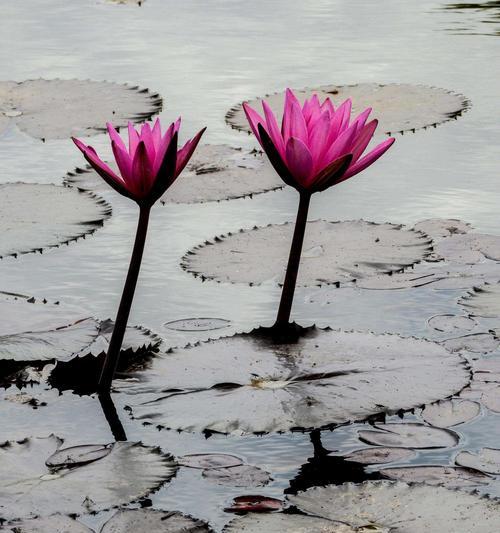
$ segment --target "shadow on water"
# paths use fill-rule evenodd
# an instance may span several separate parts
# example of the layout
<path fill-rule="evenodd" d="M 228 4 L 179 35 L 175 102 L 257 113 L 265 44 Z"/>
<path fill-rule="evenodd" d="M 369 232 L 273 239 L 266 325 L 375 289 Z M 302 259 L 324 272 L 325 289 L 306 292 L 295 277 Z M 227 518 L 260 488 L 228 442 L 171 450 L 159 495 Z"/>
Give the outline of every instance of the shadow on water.
<path fill-rule="evenodd" d="M 458 25 L 448 29 L 445 31 L 455 34 L 484 35 L 495 36 L 500 36 L 500 0 L 487 1 L 489 2 L 457 3 L 450 3 L 441 8 L 443 10 L 463 15 L 466 20 L 460 21 L 456 21 Z M 490 26 L 483 26 L 485 24 Z"/>

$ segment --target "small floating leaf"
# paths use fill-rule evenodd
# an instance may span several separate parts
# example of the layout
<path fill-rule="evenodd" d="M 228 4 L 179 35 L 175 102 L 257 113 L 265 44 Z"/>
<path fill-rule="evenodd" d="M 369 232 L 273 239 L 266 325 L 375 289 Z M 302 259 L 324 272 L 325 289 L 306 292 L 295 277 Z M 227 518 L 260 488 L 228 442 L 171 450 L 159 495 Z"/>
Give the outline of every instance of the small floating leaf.
<path fill-rule="evenodd" d="M 220 485 L 224 485 L 238 487 L 255 487 L 267 485 L 271 479 L 271 478 L 269 473 L 255 466 L 247 465 L 242 465 L 233 467 L 203 470 L 203 477 Z"/>
<path fill-rule="evenodd" d="M 370 464 L 383 464 L 408 460 L 416 456 L 416 452 L 410 449 L 393 447 L 379 447 L 375 448 L 365 448 L 353 451 L 343 456 L 347 461 L 356 462 L 369 465 Z"/>
<path fill-rule="evenodd" d="M 480 404 L 474 401 L 468 400 L 463 400 L 453 399 L 451 400 L 444 400 L 425 406 L 422 412 L 422 416 L 423 420 L 434 427 L 443 428 L 450 427 L 467 422 L 473 419 L 479 415 L 481 410 Z"/>
<path fill-rule="evenodd" d="M 444 466 L 425 465 L 423 466 L 415 466 L 388 468 L 379 470 L 380 474 L 389 479 L 407 482 L 422 482 L 432 485 L 438 485 L 450 488 L 470 488 L 491 483 L 492 479 L 478 471 L 467 468 Z"/>
<path fill-rule="evenodd" d="M 482 448 L 478 453 L 474 453 L 467 451 L 463 451 L 457 454 L 455 461 L 458 465 L 480 471 L 489 474 L 500 475 L 500 449 L 486 448 Z"/>
<path fill-rule="evenodd" d="M 234 467 L 242 465 L 243 461 L 239 457 L 227 454 L 215 453 L 210 454 L 192 454 L 183 456 L 178 459 L 178 463 L 182 466 L 193 468 L 206 470 L 224 468 Z"/>

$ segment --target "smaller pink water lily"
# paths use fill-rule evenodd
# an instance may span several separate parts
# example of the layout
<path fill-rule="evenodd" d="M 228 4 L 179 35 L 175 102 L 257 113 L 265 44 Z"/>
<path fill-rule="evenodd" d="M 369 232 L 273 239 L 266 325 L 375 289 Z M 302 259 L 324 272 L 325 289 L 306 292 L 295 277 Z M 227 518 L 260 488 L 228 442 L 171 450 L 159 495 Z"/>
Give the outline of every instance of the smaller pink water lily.
<path fill-rule="evenodd" d="M 302 192 L 317 192 L 339 183 L 363 171 L 385 153 L 394 142 L 394 138 L 387 139 L 363 156 L 379 122 L 375 119 L 367 123 L 371 108 L 366 109 L 351 121 L 352 102 L 349 98 L 336 109 L 328 97 L 321 103 L 316 93 L 302 105 L 291 90 L 287 88 L 286 92 L 282 125 L 279 129 L 277 120 L 267 102 L 263 101 L 264 118 L 247 104 L 242 104 L 252 130 L 277 172 L 284 182 Z"/>
<path fill-rule="evenodd" d="M 162 135 L 160 120 L 156 120 L 152 128 L 149 123 L 144 123 L 138 132 L 129 121 L 128 128 L 128 148 L 116 129 L 108 122 L 107 127 L 114 156 L 119 172 L 114 172 L 98 155 L 94 149 L 73 137 L 73 141 L 82 152 L 85 158 L 98 174 L 116 191 L 140 204 L 147 204 L 151 205 L 158 200 L 177 178 L 190 159 L 205 129 L 204 127 L 193 139 L 187 141 L 183 147 L 178 150 L 178 134 L 181 122 L 181 117 L 176 122 L 171 124 Z"/>

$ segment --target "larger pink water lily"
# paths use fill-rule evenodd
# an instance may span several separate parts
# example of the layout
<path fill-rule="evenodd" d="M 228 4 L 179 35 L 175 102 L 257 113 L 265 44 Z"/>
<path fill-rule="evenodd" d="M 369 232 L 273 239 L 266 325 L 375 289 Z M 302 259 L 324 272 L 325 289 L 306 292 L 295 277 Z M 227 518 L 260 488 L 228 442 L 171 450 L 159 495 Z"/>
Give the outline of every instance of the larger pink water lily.
<path fill-rule="evenodd" d="M 367 122 L 372 108 L 368 108 L 351 121 L 351 99 L 346 100 L 336 109 L 328 97 L 321 103 L 316 93 L 302 105 L 291 90 L 287 88 L 285 100 L 282 124 L 279 129 L 277 120 L 267 102 L 263 101 L 264 118 L 247 104 L 242 104 L 252 130 L 276 170 L 284 182 L 302 192 L 318 192 L 347 179 L 367 168 L 386 152 L 393 143 L 395 138 L 388 138 L 365 155 L 363 155 L 379 123 L 376 119 Z"/>
<path fill-rule="evenodd" d="M 73 140 L 88 162 L 101 177 L 114 189 L 121 194 L 134 200 L 139 203 L 153 204 L 173 183 L 185 167 L 192 155 L 205 129 L 201 130 L 193 139 L 187 141 L 182 148 L 178 150 L 178 136 L 181 121 L 180 117 L 176 122 L 171 124 L 163 135 L 159 118 L 152 127 L 147 123 L 143 124 L 139 132 L 129 122 L 128 126 L 128 147 L 111 123 L 106 123 L 111 142 L 112 149 L 119 172 L 114 172 L 98 155 L 94 149 L 74 137 Z"/>

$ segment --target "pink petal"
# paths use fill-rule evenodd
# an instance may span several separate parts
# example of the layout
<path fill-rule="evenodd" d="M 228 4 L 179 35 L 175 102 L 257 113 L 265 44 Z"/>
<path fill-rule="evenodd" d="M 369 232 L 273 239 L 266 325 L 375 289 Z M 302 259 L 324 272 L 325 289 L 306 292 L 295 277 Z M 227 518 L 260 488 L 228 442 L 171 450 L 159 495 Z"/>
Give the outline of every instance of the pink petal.
<path fill-rule="evenodd" d="M 190 159 L 200 140 L 206 128 L 202 128 L 192 140 L 187 142 L 182 149 L 179 150 L 177 156 L 176 177 L 181 173 Z"/>
<path fill-rule="evenodd" d="M 366 121 L 372 110 L 372 108 L 368 108 L 365 110 L 357 116 L 353 122 L 353 124 L 356 124 L 357 129 L 357 133 L 358 133 L 362 130 L 366 123 Z"/>
<path fill-rule="evenodd" d="M 157 150 L 160 144 L 161 140 L 161 125 L 160 120 L 161 119 L 157 118 L 154 124 L 152 131 L 153 139 L 155 147 L 155 150 Z"/>
<path fill-rule="evenodd" d="M 124 143 L 121 137 L 111 123 L 106 123 L 108 133 L 112 142 L 114 141 L 121 149 L 126 151 L 126 148 Z"/>
<path fill-rule="evenodd" d="M 362 158 L 356 163 L 350 167 L 344 176 L 343 175 L 342 181 L 349 178 L 362 171 L 368 167 L 372 164 L 386 152 L 394 142 L 396 140 L 394 138 L 390 138 L 385 141 L 381 143 L 370 152 L 366 156 Z"/>
<path fill-rule="evenodd" d="M 292 137 L 288 140 L 286 147 L 286 161 L 288 169 L 297 182 L 303 186 L 307 186 L 311 174 L 313 163 L 310 151 L 304 143 L 299 139 Z"/>
<path fill-rule="evenodd" d="M 250 126 L 259 143 L 261 143 L 260 136 L 258 132 L 258 125 L 261 124 L 265 127 L 265 122 L 260 115 L 245 102 L 243 104 L 243 108 Z"/>
<path fill-rule="evenodd" d="M 155 159 L 156 151 L 152 131 L 149 123 L 144 123 L 141 129 L 140 140 L 144 142 L 148 157 L 150 161 L 151 165 L 152 165 Z"/>
<path fill-rule="evenodd" d="M 352 108 L 352 102 L 350 98 L 345 101 L 345 105 L 343 109 L 342 123 L 341 124 L 340 128 L 339 133 L 341 133 L 347 129 L 349 125 Z"/>
<path fill-rule="evenodd" d="M 330 120 L 328 111 L 324 111 L 320 116 L 310 130 L 309 137 L 309 145 L 314 165 L 313 173 L 315 173 L 319 166 L 322 160 L 322 156 L 326 151 L 328 147 L 326 144 L 330 128 Z"/>
<path fill-rule="evenodd" d="M 126 149 L 123 149 L 113 140 L 111 144 L 114 156 L 121 175 L 123 179 L 126 183 L 130 181 L 131 177 L 132 167 L 132 161 Z"/>
<path fill-rule="evenodd" d="M 341 128 L 344 117 L 345 111 L 348 104 L 345 100 L 338 108 L 335 112 L 331 121 L 330 130 L 327 142 L 328 145 L 332 145 L 335 141 L 341 132 Z"/>
<path fill-rule="evenodd" d="M 263 106 L 267 127 L 267 131 L 269 135 L 280 155 L 284 160 L 285 156 L 285 145 L 275 116 L 267 102 L 263 101 Z"/>
<path fill-rule="evenodd" d="M 358 135 L 352 148 L 353 159 L 352 160 L 352 164 L 356 163 L 356 162 L 365 150 L 369 143 L 376 129 L 378 124 L 378 120 L 374 119 L 364 126 L 359 135 Z"/>
<path fill-rule="evenodd" d="M 161 139 L 160 143 L 157 149 L 153 166 L 155 175 L 157 174 L 161 166 L 167 150 L 169 146 L 175 132 L 176 127 L 180 126 L 180 118 L 177 122 L 171 124 Z"/>
<path fill-rule="evenodd" d="M 304 144 L 308 145 L 309 140 L 308 135 L 308 129 L 302 111 L 300 104 L 297 102 L 292 102 L 291 107 L 290 115 L 289 138 L 293 137 L 301 140 Z M 285 136 L 284 140 L 285 144 L 288 140 Z"/>
<path fill-rule="evenodd" d="M 286 144 L 291 135 L 290 131 L 292 123 L 292 108 L 295 103 L 300 109 L 300 103 L 294 94 L 291 89 L 287 88 L 285 94 L 285 100 L 283 116 L 282 125 L 281 129 L 283 138 L 285 143 Z"/>
<path fill-rule="evenodd" d="M 335 111 L 334 107 L 330 99 L 331 98 L 326 98 L 321 106 L 321 112 L 328 111 L 330 115 L 330 119 L 332 119 L 334 115 Z"/>
<path fill-rule="evenodd" d="M 326 165 L 343 155 L 349 153 L 354 140 L 355 140 L 356 136 L 357 129 L 355 123 L 348 128 L 348 129 L 341 133 L 338 137 L 330 147 L 322 159 L 322 165 Z"/>
<path fill-rule="evenodd" d="M 139 135 L 133 126 L 132 122 L 128 122 L 128 126 L 129 146 L 129 153 L 131 158 L 133 158 L 138 144 L 139 142 Z"/>
<path fill-rule="evenodd" d="M 132 177 L 130 185 L 133 187 L 135 192 L 139 198 L 144 198 L 148 193 L 154 181 L 155 176 L 153 173 L 148 156 L 146 147 L 144 141 L 141 140 L 138 144 L 135 153 L 132 164 Z"/>

